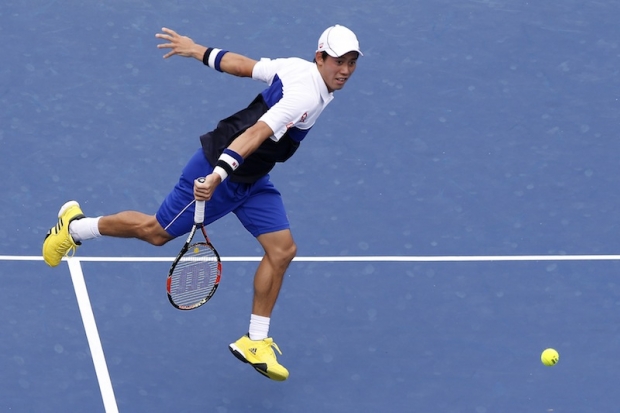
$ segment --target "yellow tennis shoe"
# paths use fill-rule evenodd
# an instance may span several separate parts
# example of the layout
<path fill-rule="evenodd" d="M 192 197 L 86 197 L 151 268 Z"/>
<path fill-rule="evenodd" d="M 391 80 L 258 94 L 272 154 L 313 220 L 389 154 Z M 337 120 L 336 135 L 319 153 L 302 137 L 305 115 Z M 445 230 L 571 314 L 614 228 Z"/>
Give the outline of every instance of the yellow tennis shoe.
<path fill-rule="evenodd" d="M 248 335 L 245 335 L 234 343 L 229 345 L 230 351 L 240 360 L 251 365 L 260 373 L 269 378 L 276 381 L 283 381 L 287 379 L 289 375 L 288 370 L 277 362 L 276 356 L 273 349 L 275 348 L 279 354 L 282 354 L 278 346 L 274 343 L 272 338 L 268 338 L 261 340 L 251 340 Z"/>
<path fill-rule="evenodd" d="M 49 266 L 54 267 L 60 264 L 62 258 L 70 253 L 74 253 L 80 243 L 75 242 L 69 233 L 69 225 L 71 221 L 85 217 L 79 205 L 76 201 L 69 201 L 62 206 L 58 214 L 58 221 L 57 225 L 51 228 L 48 232 L 45 238 L 42 251 L 44 260 Z"/>

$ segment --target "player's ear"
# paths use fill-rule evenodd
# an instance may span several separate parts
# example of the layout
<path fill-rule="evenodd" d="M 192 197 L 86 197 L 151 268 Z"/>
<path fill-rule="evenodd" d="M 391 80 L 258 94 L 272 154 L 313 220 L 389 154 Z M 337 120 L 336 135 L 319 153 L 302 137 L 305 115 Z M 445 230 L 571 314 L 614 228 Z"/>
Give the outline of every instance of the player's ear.
<path fill-rule="evenodd" d="M 323 52 L 319 51 L 318 50 L 315 54 L 315 58 L 314 61 L 318 63 L 320 62 L 322 64 L 324 59 L 323 58 Z"/>

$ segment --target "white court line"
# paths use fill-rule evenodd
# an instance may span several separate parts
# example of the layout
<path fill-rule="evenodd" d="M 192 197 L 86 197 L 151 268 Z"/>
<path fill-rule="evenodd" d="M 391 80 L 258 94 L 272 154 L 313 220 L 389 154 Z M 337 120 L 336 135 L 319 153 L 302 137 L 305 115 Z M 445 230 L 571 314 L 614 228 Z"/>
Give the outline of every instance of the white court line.
<path fill-rule="evenodd" d="M 508 261 L 613 261 L 620 260 L 620 255 L 516 255 L 514 256 L 334 256 L 312 257 L 296 257 L 293 261 L 300 262 L 485 262 Z M 172 262 L 175 257 L 80 257 L 74 259 L 84 262 Z M 42 261 L 42 256 L 22 256 L 0 255 L 0 261 Z M 222 257 L 223 262 L 243 262 L 260 261 L 263 257 Z M 71 261 L 70 257 L 62 260 Z"/>
<path fill-rule="evenodd" d="M 106 413 L 118 413 L 118 409 L 111 381 L 106 362 L 88 293 L 79 259 L 73 258 L 67 259 L 77 299 L 92 357 Z"/>

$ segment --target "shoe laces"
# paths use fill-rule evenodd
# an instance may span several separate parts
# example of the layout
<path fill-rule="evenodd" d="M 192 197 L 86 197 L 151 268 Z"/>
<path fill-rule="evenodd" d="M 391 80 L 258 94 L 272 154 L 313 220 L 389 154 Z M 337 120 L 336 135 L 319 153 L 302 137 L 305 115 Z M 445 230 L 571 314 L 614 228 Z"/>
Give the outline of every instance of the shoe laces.
<path fill-rule="evenodd" d="M 279 348 L 276 343 L 271 340 L 266 340 L 267 344 L 273 348 L 281 355 L 283 354 Z"/>
<path fill-rule="evenodd" d="M 73 257 L 77 249 L 77 247 L 75 243 L 68 239 L 66 240 L 65 240 L 60 244 L 56 250 L 56 252 L 63 256 Z"/>

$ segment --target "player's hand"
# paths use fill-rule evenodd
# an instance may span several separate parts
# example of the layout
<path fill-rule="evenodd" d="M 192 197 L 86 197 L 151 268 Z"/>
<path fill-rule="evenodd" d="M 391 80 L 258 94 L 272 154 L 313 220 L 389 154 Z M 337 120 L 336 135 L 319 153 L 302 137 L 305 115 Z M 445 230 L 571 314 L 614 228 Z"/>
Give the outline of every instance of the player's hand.
<path fill-rule="evenodd" d="M 162 57 L 166 58 L 176 55 L 179 55 L 185 57 L 193 57 L 197 52 L 197 47 L 199 47 L 192 39 L 186 36 L 181 36 L 173 30 L 166 28 L 162 28 L 162 33 L 157 33 L 155 37 L 166 41 L 169 43 L 162 43 L 157 45 L 158 48 L 163 49 L 172 49 Z"/>
<path fill-rule="evenodd" d="M 221 177 L 217 174 L 212 173 L 204 178 L 203 182 L 200 182 L 198 179 L 194 181 L 194 196 L 196 200 L 205 201 L 210 200 L 216 188 L 221 181 Z"/>

